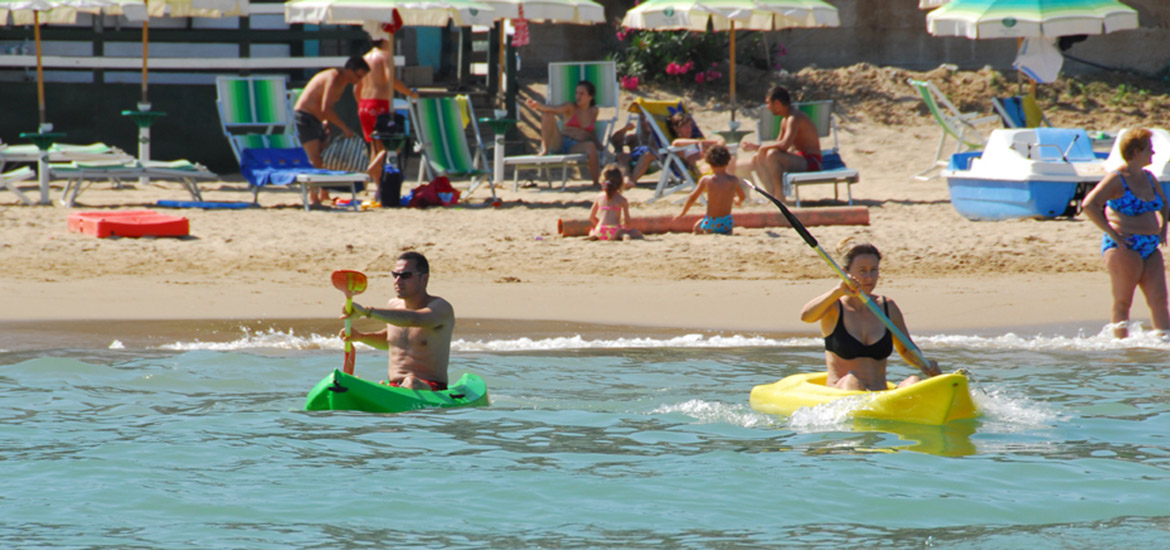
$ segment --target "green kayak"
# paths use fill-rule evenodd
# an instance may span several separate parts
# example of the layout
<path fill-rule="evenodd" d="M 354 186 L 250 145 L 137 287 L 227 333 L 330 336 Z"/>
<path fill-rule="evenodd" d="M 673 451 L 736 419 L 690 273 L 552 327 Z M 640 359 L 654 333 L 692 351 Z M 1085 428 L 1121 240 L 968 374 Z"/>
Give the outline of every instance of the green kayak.
<path fill-rule="evenodd" d="M 394 387 L 361 379 L 336 369 L 309 392 L 304 410 L 351 410 L 382 413 L 396 413 L 419 409 L 488 406 L 489 402 L 486 384 L 480 376 L 466 373 L 446 390 L 438 391 L 427 391 Z"/>

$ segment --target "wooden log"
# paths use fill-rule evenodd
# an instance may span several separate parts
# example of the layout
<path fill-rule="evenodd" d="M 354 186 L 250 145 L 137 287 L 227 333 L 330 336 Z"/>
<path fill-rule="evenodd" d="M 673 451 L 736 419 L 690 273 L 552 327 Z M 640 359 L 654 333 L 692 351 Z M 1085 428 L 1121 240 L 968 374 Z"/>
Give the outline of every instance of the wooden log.
<path fill-rule="evenodd" d="M 863 206 L 796 208 L 790 209 L 802 223 L 808 226 L 837 225 L 869 225 L 868 207 Z M 700 215 L 686 215 L 677 221 L 671 215 L 657 216 L 633 216 L 629 226 L 646 234 L 658 234 L 672 232 L 691 233 L 696 222 L 704 216 Z M 779 211 L 752 211 L 750 212 L 734 212 L 733 217 L 736 227 L 747 228 L 779 227 L 789 227 L 788 222 Z M 560 235 L 566 237 L 587 235 L 591 226 L 588 219 L 557 219 L 557 230 Z"/>

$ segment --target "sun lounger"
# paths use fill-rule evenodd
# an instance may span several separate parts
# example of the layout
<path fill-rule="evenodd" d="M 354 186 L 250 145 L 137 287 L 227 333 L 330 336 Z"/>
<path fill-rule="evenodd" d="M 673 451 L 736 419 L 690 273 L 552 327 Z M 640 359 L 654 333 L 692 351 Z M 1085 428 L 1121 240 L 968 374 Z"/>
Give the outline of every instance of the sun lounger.
<path fill-rule="evenodd" d="M 648 125 L 650 129 L 653 143 L 649 145 L 655 154 L 654 164 L 660 171 L 652 201 L 675 192 L 689 190 L 695 186 L 698 175 L 693 166 L 687 164 L 682 153 L 687 149 L 670 145 L 676 137 L 669 124 L 669 117 L 678 112 L 692 114 L 683 102 L 678 100 L 649 100 L 642 98 L 636 98 L 628 110 L 653 123 Z"/>
<path fill-rule="evenodd" d="M 138 179 L 144 176 L 154 179 L 170 179 L 179 182 L 191 195 L 194 200 L 201 201 L 202 196 L 198 186 L 198 180 L 214 179 L 218 176 L 202 166 L 185 160 L 173 161 L 146 161 L 145 163 L 132 159 L 124 161 L 113 160 L 77 161 L 66 163 L 50 163 L 49 167 L 52 178 L 66 180 L 60 203 L 64 206 L 73 207 L 78 196 L 95 182 L 105 180 L 114 182 L 120 186 L 124 181 Z"/>
<path fill-rule="evenodd" d="M 30 200 L 17 186 L 17 182 L 33 178 L 36 174 L 34 170 L 26 166 L 0 174 L 0 189 L 9 189 L 24 205 L 34 205 L 34 201 Z"/>
<path fill-rule="evenodd" d="M 840 155 L 835 119 L 833 114 L 834 104 L 832 100 L 812 102 L 793 103 L 792 108 L 798 109 L 809 117 L 817 128 L 819 138 L 831 138 L 832 146 L 828 147 L 822 142 L 822 169 L 818 171 L 804 172 L 786 172 L 783 177 L 782 185 L 785 196 L 794 196 L 797 207 L 801 204 L 800 187 L 806 185 L 830 184 L 834 185 L 834 198 L 839 199 L 838 184 L 846 184 L 848 204 L 852 206 L 851 186 L 859 182 L 859 172 L 846 166 Z M 781 127 L 782 117 L 772 115 L 765 106 L 759 111 L 763 114 L 758 121 L 757 134 L 761 143 L 777 139 Z"/>
<path fill-rule="evenodd" d="M 439 176 L 470 178 L 471 184 L 468 193 L 472 192 L 485 181 L 489 183 L 493 198 L 495 197 L 495 186 L 491 179 L 477 120 L 469 99 L 452 96 L 442 97 L 424 97 L 413 100 L 411 106 L 411 123 L 423 148 L 418 183 L 423 184 L 424 171 L 429 182 Z M 468 143 L 473 138 L 474 144 Z"/>
<path fill-rule="evenodd" d="M 266 188 L 299 185 L 305 209 L 310 210 L 309 187 L 316 186 L 348 188 L 354 199 L 350 202 L 354 209 L 358 208 L 356 193 L 363 188 L 368 177 L 365 173 L 354 173 L 323 170 L 313 167 L 293 130 L 285 78 L 277 76 L 258 76 L 248 77 L 220 76 L 216 78 L 217 92 L 217 109 L 224 132 L 241 167 L 241 172 L 248 181 L 253 194 L 253 202 L 258 203 L 259 190 Z"/>
<path fill-rule="evenodd" d="M 1034 128 L 1042 126 L 1052 126 L 1040 108 L 1034 96 L 1027 95 L 998 98 L 992 98 L 993 107 L 1002 120 L 1005 128 Z"/>
<path fill-rule="evenodd" d="M 907 83 L 918 92 L 933 118 L 942 131 L 934 162 L 931 166 L 915 174 L 914 178 L 923 181 L 938 177 L 937 173 L 927 175 L 946 167 L 949 161 L 949 155 L 944 156 L 943 152 L 948 136 L 954 138 L 956 142 L 954 153 L 981 148 L 987 142 L 978 126 L 998 120 L 995 115 L 980 116 L 976 113 L 963 113 L 931 82 L 908 79 Z"/>
<path fill-rule="evenodd" d="M 616 64 L 612 61 L 550 63 L 546 104 L 559 105 L 575 101 L 575 92 L 578 83 L 583 80 L 591 82 L 596 90 L 595 102 L 599 108 L 613 111 L 610 116 L 600 112 L 595 127 L 600 165 L 606 165 L 608 139 L 617 120 L 620 101 Z M 518 187 L 519 169 L 542 169 L 551 186 L 550 168 L 558 167 L 562 170 L 562 190 L 566 188 L 568 165 L 589 162 L 586 154 L 549 154 L 545 155 L 522 155 L 503 158 L 505 169 L 512 167 L 514 179 L 514 190 Z"/>
<path fill-rule="evenodd" d="M 145 177 L 177 180 L 195 199 L 200 197 L 197 180 L 216 179 L 216 175 L 200 165 L 185 160 L 173 161 L 149 161 L 142 163 L 120 149 L 101 143 L 82 145 L 53 143 L 48 150 L 48 167 L 50 179 L 66 179 L 66 185 L 59 204 L 72 207 L 81 193 L 96 181 L 113 181 L 118 188 L 126 181 Z M 34 144 L 9 145 L 0 152 L 0 167 L 8 163 L 36 163 L 40 158 L 40 152 Z"/>
<path fill-rule="evenodd" d="M 298 184 L 306 211 L 310 208 L 309 189 L 314 186 L 326 186 L 330 188 L 347 188 L 351 194 L 350 206 L 356 211 L 360 205 L 355 194 L 364 188 L 365 174 L 359 178 L 353 173 L 314 168 L 302 146 L 290 148 L 256 148 L 244 149 L 242 153 L 241 172 L 253 191 L 254 203 L 258 203 L 257 196 L 260 190 L 269 187 L 280 187 Z"/>

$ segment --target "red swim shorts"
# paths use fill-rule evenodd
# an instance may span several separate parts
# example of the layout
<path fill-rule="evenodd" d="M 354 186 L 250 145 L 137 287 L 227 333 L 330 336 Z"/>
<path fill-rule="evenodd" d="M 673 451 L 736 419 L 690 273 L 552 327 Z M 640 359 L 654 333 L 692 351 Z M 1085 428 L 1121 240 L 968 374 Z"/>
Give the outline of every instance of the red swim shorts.
<path fill-rule="evenodd" d="M 389 100 L 381 99 L 362 99 L 358 101 L 358 114 L 364 136 L 367 142 L 371 141 L 371 133 L 375 130 L 375 126 L 378 116 L 390 113 L 390 104 Z"/>

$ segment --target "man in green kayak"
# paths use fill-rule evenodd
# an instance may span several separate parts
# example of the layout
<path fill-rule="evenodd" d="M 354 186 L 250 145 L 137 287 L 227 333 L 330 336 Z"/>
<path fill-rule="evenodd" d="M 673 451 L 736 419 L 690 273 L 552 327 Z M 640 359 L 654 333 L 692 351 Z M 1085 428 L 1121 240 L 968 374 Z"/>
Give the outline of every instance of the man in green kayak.
<path fill-rule="evenodd" d="M 341 318 L 370 318 L 387 323 L 386 328 L 378 332 L 364 333 L 354 329 L 348 341 L 364 343 L 375 348 L 389 350 L 388 384 L 394 386 L 414 389 L 438 391 L 447 388 L 450 346 L 455 320 L 453 306 L 442 298 L 428 294 L 429 263 L 421 253 L 409 251 L 400 255 L 392 272 L 396 297 L 390 300 L 385 308 L 364 307 L 355 302 L 349 312 L 343 311 Z M 347 339 L 344 329 L 340 333 L 341 339 Z"/>

